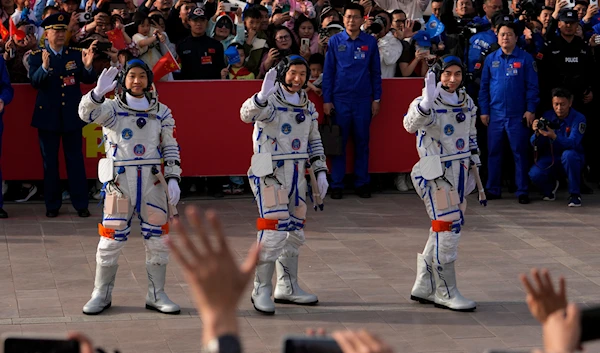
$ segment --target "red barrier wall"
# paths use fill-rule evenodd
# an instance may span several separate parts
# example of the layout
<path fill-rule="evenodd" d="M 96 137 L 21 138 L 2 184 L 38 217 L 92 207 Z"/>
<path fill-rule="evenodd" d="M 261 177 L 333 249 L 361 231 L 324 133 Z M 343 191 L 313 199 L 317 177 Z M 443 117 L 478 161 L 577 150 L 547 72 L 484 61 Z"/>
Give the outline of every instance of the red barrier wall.
<path fill-rule="evenodd" d="M 185 176 L 245 175 L 249 166 L 252 149 L 252 125 L 240 122 L 239 109 L 245 100 L 260 89 L 260 81 L 177 81 L 157 84 L 160 101 L 171 108 L 177 125 L 177 138 L 181 147 L 182 166 Z M 409 104 L 421 91 L 423 79 L 385 79 L 383 83 L 383 94 L 380 113 L 373 121 L 371 127 L 370 158 L 370 173 L 409 172 L 417 158 L 415 147 L 415 138 L 404 130 L 402 122 Z M 2 170 L 5 180 L 33 180 L 44 178 L 37 133 L 30 125 L 37 91 L 27 84 L 15 84 L 15 99 L 7 107 L 3 118 L 4 122 L 2 161 Z M 97 160 L 103 155 L 103 146 L 98 146 L 101 140 L 101 128 L 96 125 L 88 125 L 83 130 L 85 163 L 88 178 L 96 178 Z M 322 99 L 311 93 L 311 99 L 322 114 Z M 65 176 L 64 169 L 64 158 L 61 158 L 61 175 Z M 350 162 L 347 171 L 352 171 Z"/>

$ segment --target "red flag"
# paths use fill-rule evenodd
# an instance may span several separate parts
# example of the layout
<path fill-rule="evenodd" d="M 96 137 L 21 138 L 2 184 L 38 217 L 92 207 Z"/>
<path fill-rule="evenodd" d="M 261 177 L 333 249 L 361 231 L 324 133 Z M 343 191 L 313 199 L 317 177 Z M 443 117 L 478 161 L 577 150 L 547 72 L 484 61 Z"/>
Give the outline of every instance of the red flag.
<path fill-rule="evenodd" d="M 26 37 L 26 33 L 24 31 L 20 30 L 18 30 L 13 21 L 12 18 L 9 18 L 9 24 L 10 36 L 16 40 L 22 40 Z"/>
<path fill-rule="evenodd" d="M 168 51 L 155 65 L 152 70 L 154 75 L 154 80 L 155 82 L 159 80 L 164 76 L 174 71 L 180 70 L 180 67 L 170 51 Z"/>
<path fill-rule="evenodd" d="M 6 42 L 9 36 L 9 31 L 4 27 L 2 23 L 0 23 L 0 37 L 1 37 L 3 42 Z"/>
<path fill-rule="evenodd" d="M 125 49 L 127 45 L 126 44 L 124 38 L 124 36 L 122 30 L 117 28 L 113 30 L 105 32 L 107 33 L 108 38 L 112 43 L 114 48 L 118 50 L 120 50 Z"/>

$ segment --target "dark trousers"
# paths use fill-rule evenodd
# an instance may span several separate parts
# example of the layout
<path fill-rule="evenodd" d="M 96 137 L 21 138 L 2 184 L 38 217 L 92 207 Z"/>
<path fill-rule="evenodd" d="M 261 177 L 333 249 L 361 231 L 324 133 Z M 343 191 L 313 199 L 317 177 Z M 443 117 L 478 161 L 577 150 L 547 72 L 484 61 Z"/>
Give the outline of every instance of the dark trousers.
<path fill-rule="evenodd" d="M 76 210 L 80 210 L 88 208 L 88 197 L 87 182 L 84 164 L 84 159 L 82 151 L 82 129 L 70 132 L 56 132 L 38 129 L 40 147 L 43 160 L 44 174 L 44 197 L 47 210 L 59 210 L 62 204 L 62 197 L 60 184 L 59 165 L 59 161 L 58 157 L 60 142 L 62 140 L 72 204 Z"/>

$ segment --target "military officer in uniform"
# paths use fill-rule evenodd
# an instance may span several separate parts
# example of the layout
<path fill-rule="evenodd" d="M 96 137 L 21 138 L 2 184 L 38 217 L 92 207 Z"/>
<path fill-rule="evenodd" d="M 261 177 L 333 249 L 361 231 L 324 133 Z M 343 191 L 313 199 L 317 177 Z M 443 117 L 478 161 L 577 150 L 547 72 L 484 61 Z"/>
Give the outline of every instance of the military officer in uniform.
<path fill-rule="evenodd" d="M 47 17 L 40 25 L 44 28 L 48 44 L 46 48 L 34 51 L 28 58 L 31 83 L 38 91 L 31 125 L 38 129 L 39 141 L 44 165 L 44 194 L 47 217 L 57 217 L 62 203 L 58 159 L 59 147 L 62 139 L 72 203 L 80 217 L 89 217 L 87 184 L 82 149 L 82 129 L 85 124 L 78 116 L 78 106 L 82 96 L 79 82 L 92 83 L 97 79 L 92 67 L 96 41 L 87 49 L 81 50 L 64 46 L 66 32 L 70 16 L 61 12 Z"/>

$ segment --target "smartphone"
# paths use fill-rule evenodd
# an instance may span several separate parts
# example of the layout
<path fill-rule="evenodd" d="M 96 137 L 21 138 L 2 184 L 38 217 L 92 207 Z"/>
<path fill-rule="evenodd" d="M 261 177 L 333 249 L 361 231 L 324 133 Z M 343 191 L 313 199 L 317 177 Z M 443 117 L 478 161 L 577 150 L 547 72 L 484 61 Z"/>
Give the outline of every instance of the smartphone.
<path fill-rule="evenodd" d="M 35 26 L 29 25 L 26 28 L 26 35 L 35 35 L 35 30 L 36 30 Z"/>
<path fill-rule="evenodd" d="M 98 52 L 102 52 L 109 51 L 112 47 L 112 43 L 110 42 L 99 42 L 96 44 L 96 48 L 95 51 Z"/>
<path fill-rule="evenodd" d="M 309 52 L 310 48 L 310 39 L 308 38 L 302 38 L 301 41 L 301 51 L 308 52 Z"/>
<path fill-rule="evenodd" d="M 109 11 L 111 12 L 116 9 L 126 9 L 127 7 L 127 6 L 123 1 L 122 3 L 118 2 L 116 3 L 110 2 L 109 5 Z"/>
<path fill-rule="evenodd" d="M 289 4 L 284 4 L 282 7 L 282 13 L 290 12 L 290 8 L 291 9 Z"/>
<path fill-rule="evenodd" d="M 599 35 L 595 37 L 594 40 L 596 44 L 600 44 L 600 35 Z"/>
<path fill-rule="evenodd" d="M 224 8 L 225 12 L 236 12 L 238 10 L 238 6 L 236 4 L 228 3 L 223 3 Z"/>
<path fill-rule="evenodd" d="M 78 14 L 79 18 L 79 22 L 88 22 L 92 21 L 93 17 L 91 13 L 87 12 L 83 12 Z"/>
<path fill-rule="evenodd" d="M 343 353 L 336 341 L 331 338 L 319 337 L 293 336 L 289 336 L 284 339 L 284 343 L 282 349 L 282 353 Z"/>
<path fill-rule="evenodd" d="M 79 353 L 80 351 L 79 342 L 70 340 L 46 339 L 19 337 L 7 337 L 4 342 L 4 353 Z"/>
<path fill-rule="evenodd" d="M 598 6 L 598 0 L 590 0 L 590 6 L 594 6 L 592 5 Z"/>
<path fill-rule="evenodd" d="M 567 0 L 567 5 L 563 8 L 566 9 L 573 9 L 575 5 L 575 0 Z"/>
<path fill-rule="evenodd" d="M 600 307 L 595 307 L 593 308 L 585 309 L 581 311 L 581 333 L 580 344 L 588 341 L 596 340 L 600 338 L 600 330 L 598 329 L 600 326 Z"/>

